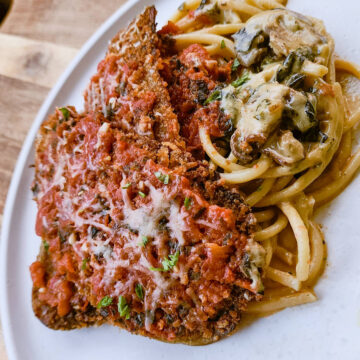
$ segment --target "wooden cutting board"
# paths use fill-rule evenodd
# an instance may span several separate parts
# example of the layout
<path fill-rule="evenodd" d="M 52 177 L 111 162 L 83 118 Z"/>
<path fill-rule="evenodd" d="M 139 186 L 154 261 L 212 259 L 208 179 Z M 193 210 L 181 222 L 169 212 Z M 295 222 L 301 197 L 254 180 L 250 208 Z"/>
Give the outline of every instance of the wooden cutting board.
<path fill-rule="evenodd" d="M 98 27 L 127 0 L 108 0 L 104 1 L 92 0 L 63 0 L 59 1 L 47 0 L 15 0 L 9 14 L 0 27 L 0 173 L 0 227 L 7 192 L 13 170 L 24 139 L 42 103 L 53 85 L 80 48 Z M 0 328 L 0 360 L 7 359 L 2 333 Z"/>

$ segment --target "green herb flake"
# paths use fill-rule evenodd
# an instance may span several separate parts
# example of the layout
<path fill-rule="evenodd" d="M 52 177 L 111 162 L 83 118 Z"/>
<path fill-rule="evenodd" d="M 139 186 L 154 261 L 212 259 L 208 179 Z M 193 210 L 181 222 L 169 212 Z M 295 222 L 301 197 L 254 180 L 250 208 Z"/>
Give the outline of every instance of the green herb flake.
<path fill-rule="evenodd" d="M 144 290 L 143 286 L 139 283 L 137 284 L 136 284 L 135 288 L 135 292 L 139 299 L 142 300 L 144 299 Z"/>
<path fill-rule="evenodd" d="M 222 40 L 220 44 L 220 48 L 222 49 L 226 48 L 226 45 L 224 40 Z"/>
<path fill-rule="evenodd" d="M 247 82 L 250 78 L 248 73 L 246 71 L 242 76 L 231 83 L 232 86 L 236 88 L 241 86 Z"/>
<path fill-rule="evenodd" d="M 184 201 L 184 205 L 187 210 L 189 210 L 192 204 L 192 199 L 188 197 L 185 197 Z"/>
<path fill-rule="evenodd" d="M 143 198 L 147 197 L 146 196 L 146 194 L 140 191 L 137 193 Z"/>
<path fill-rule="evenodd" d="M 103 307 L 106 307 L 112 304 L 113 300 L 111 297 L 106 295 L 107 296 L 103 297 L 97 305 L 98 310 L 99 309 Z"/>
<path fill-rule="evenodd" d="M 175 254 L 171 255 L 169 255 L 169 259 L 164 259 L 162 262 L 163 267 L 165 271 L 169 271 L 171 269 L 177 264 L 179 256 L 179 252 L 178 250 Z"/>
<path fill-rule="evenodd" d="M 69 110 L 65 107 L 63 107 L 59 109 L 61 112 L 63 116 L 63 119 L 66 120 L 69 118 L 70 114 Z"/>
<path fill-rule="evenodd" d="M 217 100 L 221 100 L 221 92 L 220 90 L 216 90 L 212 92 L 209 96 L 204 103 L 204 105 L 207 105 L 212 102 Z"/>
<path fill-rule="evenodd" d="M 169 184 L 170 176 L 168 174 L 164 174 L 158 171 L 156 172 L 155 173 L 155 177 L 160 181 L 164 183 L 165 185 Z"/>
<path fill-rule="evenodd" d="M 169 255 L 169 257 L 164 259 L 161 261 L 163 268 L 158 268 L 150 267 L 150 270 L 155 271 L 167 272 L 168 271 L 172 269 L 177 264 L 179 256 L 179 252 L 178 250 L 175 254 Z"/>
<path fill-rule="evenodd" d="M 82 261 L 82 265 L 81 268 L 82 270 L 86 270 L 87 266 L 87 264 L 89 260 L 88 258 L 84 258 Z"/>
<path fill-rule="evenodd" d="M 142 236 L 142 242 L 139 243 L 139 245 L 145 247 L 149 241 L 147 237 L 146 236 Z"/>
<path fill-rule="evenodd" d="M 48 242 L 44 240 L 43 242 L 43 246 L 46 252 L 47 251 L 49 250 L 49 243 Z"/>
<path fill-rule="evenodd" d="M 131 185 L 131 183 L 128 183 L 123 186 L 122 185 L 122 189 L 128 189 Z"/>
<path fill-rule="evenodd" d="M 118 300 L 118 311 L 120 315 L 120 317 L 125 317 L 125 318 L 127 321 L 130 317 L 130 309 L 125 298 L 126 297 L 120 296 Z"/>
<path fill-rule="evenodd" d="M 157 271 L 161 272 L 166 271 L 164 269 L 160 268 L 150 267 L 149 269 L 152 271 Z"/>
<path fill-rule="evenodd" d="M 166 259 L 162 260 L 162 264 L 164 269 L 164 271 L 168 271 L 174 267 L 177 264 L 179 256 L 179 252 L 178 250 L 175 254 L 171 255 L 170 254 L 168 259 Z"/>
<path fill-rule="evenodd" d="M 233 63 L 231 68 L 232 72 L 236 72 L 238 68 L 240 65 L 240 63 L 238 59 L 236 57 Z"/>

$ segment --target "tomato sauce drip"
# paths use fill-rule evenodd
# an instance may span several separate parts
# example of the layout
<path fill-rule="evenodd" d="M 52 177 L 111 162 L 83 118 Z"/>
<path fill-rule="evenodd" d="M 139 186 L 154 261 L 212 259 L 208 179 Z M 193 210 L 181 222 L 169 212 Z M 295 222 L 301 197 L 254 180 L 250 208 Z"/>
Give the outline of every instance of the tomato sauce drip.
<path fill-rule="evenodd" d="M 170 34 L 175 35 L 181 32 L 181 31 L 177 25 L 171 21 L 168 21 L 168 23 L 162 27 L 163 28 L 158 31 L 158 35 L 168 35 Z"/>

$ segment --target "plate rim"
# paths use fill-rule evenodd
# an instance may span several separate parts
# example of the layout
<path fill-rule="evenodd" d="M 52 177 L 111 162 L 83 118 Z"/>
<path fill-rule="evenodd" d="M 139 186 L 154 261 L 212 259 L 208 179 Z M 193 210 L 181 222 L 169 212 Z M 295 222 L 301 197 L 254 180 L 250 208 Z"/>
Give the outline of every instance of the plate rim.
<path fill-rule="evenodd" d="M 0 318 L 5 346 L 7 357 L 11 360 L 17 360 L 16 343 L 12 331 L 12 326 L 8 308 L 7 278 L 8 268 L 8 248 L 9 243 L 11 222 L 18 189 L 22 176 L 27 158 L 35 139 L 39 127 L 46 116 L 55 98 L 63 86 L 79 65 L 82 60 L 94 46 L 104 33 L 110 29 L 118 20 L 125 13 L 138 3 L 140 3 L 144 0 L 128 0 L 117 9 L 114 14 L 107 18 L 80 49 L 76 56 L 70 63 L 52 88 L 42 104 L 26 136 L 17 159 L 7 194 L 3 213 L 3 217 L 0 240 Z"/>
<path fill-rule="evenodd" d="M 128 0 L 125 4 L 121 5 L 94 33 L 85 43 L 63 73 L 59 78 L 54 87 L 50 90 L 33 121 L 23 144 L 16 163 L 8 191 L 3 214 L 3 222 L 0 237 L 0 274 L 0 320 L 2 324 L 4 340 L 5 340 L 6 352 L 10 360 L 20 360 L 19 351 L 19 344 L 16 336 L 14 323 L 8 310 L 10 302 L 10 298 L 7 289 L 8 285 L 9 261 L 8 253 L 11 248 L 10 243 L 11 229 L 13 229 L 14 213 L 17 207 L 15 206 L 18 199 L 17 193 L 26 170 L 26 163 L 39 127 L 52 106 L 55 99 L 72 74 L 79 69 L 79 64 L 88 54 L 100 39 L 116 22 L 136 5 L 146 4 L 148 0 Z M 289 2 L 290 8 L 293 2 Z M 350 58 L 347 54 L 346 58 Z M 151 1 L 156 2 L 156 0 Z"/>

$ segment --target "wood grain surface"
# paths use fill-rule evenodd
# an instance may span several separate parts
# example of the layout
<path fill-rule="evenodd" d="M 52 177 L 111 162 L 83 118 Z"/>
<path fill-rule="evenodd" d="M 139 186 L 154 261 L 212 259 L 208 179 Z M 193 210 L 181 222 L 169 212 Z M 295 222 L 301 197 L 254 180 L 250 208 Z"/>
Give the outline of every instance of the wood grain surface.
<path fill-rule="evenodd" d="M 92 0 L 15 0 L 7 17 L 0 27 L 0 165 L 0 227 L 7 192 L 13 170 L 24 139 L 38 111 L 48 92 L 82 45 L 103 22 L 127 0 L 108 0 L 104 1 Z M 0 360 L 7 359 L 0 327 Z"/>

